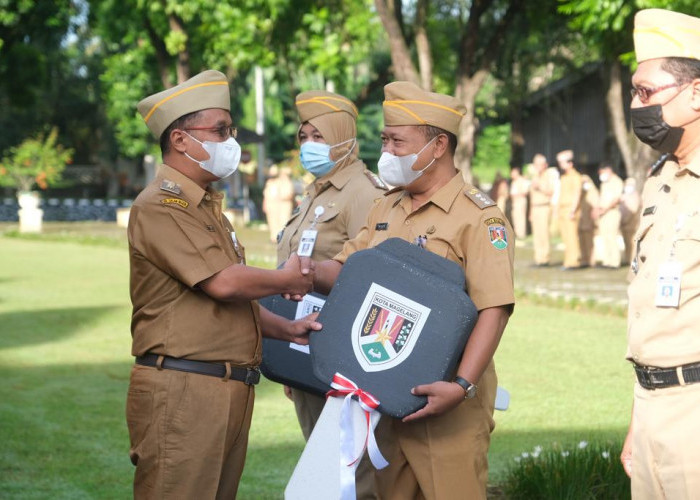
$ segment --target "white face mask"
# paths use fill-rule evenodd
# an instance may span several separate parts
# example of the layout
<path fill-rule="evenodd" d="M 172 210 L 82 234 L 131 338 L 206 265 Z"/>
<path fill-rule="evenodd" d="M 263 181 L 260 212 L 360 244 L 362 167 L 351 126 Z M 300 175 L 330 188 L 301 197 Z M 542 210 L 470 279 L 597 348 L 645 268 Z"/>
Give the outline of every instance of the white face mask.
<path fill-rule="evenodd" d="M 240 146 L 232 136 L 225 141 L 219 142 L 206 141 L 201 142 L 189 134 L 186 134 L 191 138 L 202 145 L 203 149 L 209 154 L 209 159 L 202 161 L 196 160 L 186 153 L 185 154 L 188 158 L 197 163 L 205 170 L 211 173 L 220 179 L 226 178 L 235 172 L 238 167 L 241 155 L 241 150 Z"/>
<path fill-rule="evenodd" d="M 600 174 L 599 175 L 599 180 L 602 182 L 606 182 L 609 180 L 610 176 L 610 174 L 608 173 L 602 173 Z"/>
<path fill-rule="evenodd" d="M 417 153 L 401 156 L 397 156 L 387 152 L 383 152 L 378 162 L 378 169 L 381 179 L 392 186 L 399 187 L 406 187 L 417 179 L 435 162 L 435 158 L 427 165 L 422 169 L 417 171 L 412 169 L 418 157 L 429 144 L 438 137 L 437 136 L 432 139 Z"/>

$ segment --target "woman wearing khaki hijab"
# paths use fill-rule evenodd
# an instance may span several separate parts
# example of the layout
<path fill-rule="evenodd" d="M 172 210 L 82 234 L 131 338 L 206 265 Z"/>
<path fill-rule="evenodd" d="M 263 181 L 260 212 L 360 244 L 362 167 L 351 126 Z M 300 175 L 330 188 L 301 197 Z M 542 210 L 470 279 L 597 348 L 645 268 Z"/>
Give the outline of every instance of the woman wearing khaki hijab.
<path fill-rule="evenodd" d="M 300 160 L 304 168 L 316 177 L 304 190 L 305 197 L 295 211 L 278 238 L 278 264 L 283 263 L 293 253 L 297 251 L 302 233 L 316 220 L 315 228 L 318 232 L 311 258 L 317 262 L 333 258 L 342 248 L 345 241 L 354 237 L 365 224 L 367 215 L 375 200 L 383 195 L 387 188 L 378 176 L 369 171 L 359 157 L 359 147 L 356 137 L 357 110 L 351 101 L 340 95 L 325 91 L 312 91 L 299 94 L 295 100 L 301 123 L 297 135 L 300 146 Z M 308 439 L 325 403 L 325 398 L 296 389 L 287 389 L 287 393 L 293 400 L 304 437 Z M 357 472 L 357 498 L 370 499 L 375 497 L 371 464 L 366 459 L 361 462 Z"/>

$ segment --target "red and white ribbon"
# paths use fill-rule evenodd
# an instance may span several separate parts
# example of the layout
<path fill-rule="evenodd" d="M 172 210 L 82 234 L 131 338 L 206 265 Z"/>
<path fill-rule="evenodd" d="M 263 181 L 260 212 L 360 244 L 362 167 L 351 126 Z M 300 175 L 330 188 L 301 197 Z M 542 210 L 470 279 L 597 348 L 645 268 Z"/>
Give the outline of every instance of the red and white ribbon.
<path fill-rule="evenodd" d="M 372 463 L 376 469 L 382 469 L 389 464 L 379 451 L 374 433 L 374 427 L 381 416 L 377 410 L 380 403 L 372 394 L 361 389 L 351 380 L 336 372 L 331 383 L 332 390 L 328 391 L 326 397 L 344 397 L 340 418 L 340 437 L 341 447 L 340 451 L 341 461 L 340 465 L 341 495 L 342 500 L 352 500 L 356 499 L 355 484 L 355 470 L 366 448 Z M 359 454 L 355 456 L 356 447 L 351 405 L 353 401 L 353 396 L 357 396 L 357 401 L 363 411 L 366 424 L 364 442 Z"/>

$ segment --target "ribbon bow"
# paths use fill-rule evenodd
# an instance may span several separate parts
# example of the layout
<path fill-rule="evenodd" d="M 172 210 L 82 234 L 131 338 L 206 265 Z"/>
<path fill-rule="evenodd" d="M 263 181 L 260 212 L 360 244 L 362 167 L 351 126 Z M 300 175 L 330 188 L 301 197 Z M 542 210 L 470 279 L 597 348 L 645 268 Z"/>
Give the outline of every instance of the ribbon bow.
<path fill-rule="evenodd" d="M 340 415 L 341 465 L 341 499 L 355 499 L 355 469 L 365 450 L 367 450 L 371 461 L 376 469 L 382 469 L 389 464 L 379 451 L 374 433 L 372 423 L 376 424 L 381 416 L 377 410 L 380 403 L 372 394 L 361 389 L 351 380 L 336 372 L 330 385 L 333 389 L 327 392 L 326 397 L 344 397 Z M 354 455 L 355 445 L 351 404 L 353 399 L 355 395 L 359 404 L 364 413 L 366 425 L 364 442 L 362 448 L 357 456 Z"/>

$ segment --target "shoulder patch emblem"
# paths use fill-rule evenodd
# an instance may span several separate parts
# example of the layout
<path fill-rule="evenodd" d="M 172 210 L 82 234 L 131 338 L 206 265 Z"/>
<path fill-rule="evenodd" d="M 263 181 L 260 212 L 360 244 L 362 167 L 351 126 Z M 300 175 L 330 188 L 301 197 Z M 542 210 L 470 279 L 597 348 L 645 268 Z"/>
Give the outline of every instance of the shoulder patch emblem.
<path fill-rule="evenodd" d="M 176 195 L 181 193 L 181 186 L 173 181 L 167 180 L 163 180 L 161 184 L 160 189 L 164 191 L 170 192 Z"/>
<path fill-rule="evenodd" d="M 186 208 L 190 205 L 187 201 L 177 198 L 166 198 L 161 200 L 162 205 L 163 204 L 176 204 L 184 208 Z"/>
<path fill-rule="evenodd" d="M 464 191 L 465 196 L 466 196 L 477 205 L 478 208 L 483 209 L 496 204 L 488 195 L 475 188 L 469 188 Z"/>
<path fill-rule="evenodd" d="M 385 190 L 389 189 L 386 183 L 383 182 L 379 176 L 372 172 L 368 170 L 364 170 L 366 171 L 364 172 L 366 176 L 375 187 Z"/>
<path fill-rule="evenodd" d="M 489 237 L 491 243 L 496 249 L 501 250 L 505 249 L 508 246 L 506 230 L 505 226 L 501 225 L 487 225 Z"/>

